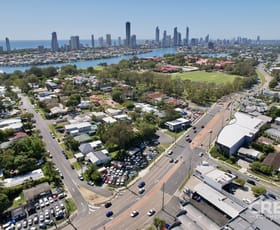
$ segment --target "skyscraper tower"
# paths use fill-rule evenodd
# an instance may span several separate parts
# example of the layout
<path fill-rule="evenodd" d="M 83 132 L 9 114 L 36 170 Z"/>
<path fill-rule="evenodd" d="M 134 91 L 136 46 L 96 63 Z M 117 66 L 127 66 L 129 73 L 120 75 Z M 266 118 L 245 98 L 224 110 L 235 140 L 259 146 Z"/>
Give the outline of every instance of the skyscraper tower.
<path fill-rule="evenodd" d="M 156 28 L 155 40 L 156 44 L 159 44 L 160 38 L 159 39 L 160 34 L 160 31 L 158 25 Z"/>
<path fill-rule="evenodd" d="M 9 53 L 11 51 L 10 42 L 8 37 L 5 38 L 6 44 L 6 49 Z"/>
<path fill-rule="evenodd" d="M 177 46 L 178 44 L 178 34 L 177 27 L 174 28 L 173 41 L 173 46 Z"/>
<path fill-rule="evenodd" d="M 70 39 L 70 49 L 73 50 L 79 50 L 80 48 L 79 36 L 71 36 Z"/>
<path fill-rule="evenodd" d="M 92 33 L 91 38 L 91 43 L 93 49 L 95 46 L 94 35 Z"/>
<path fill-rule="evenodd" d="M 163 35 L 162 43 L 162 47 L 167 47 L 167 34 L 166 30 L 164 30 Z"/>
<path fill-rule="evenodd" d="M 51 49 L 53 52 L 57 52 L 58 50 L 58 45 L 57 36 L 56 32 L 52 32 L 51 48 Z"/>
<path fill-rule="evenodd" d="M 205 43 L 207 44 L 209 41 L 209 34 L 207 34 L 205 38 Z"/>
<path fill-rule="evenodd" d="M 131 35 L 131 26 L 130 22 L 126 22 L 126 44 L 125 45 L 129 47 L 130 47 L 131 43 L 130 45 L 131 41 L 130 43 Z"/>
<path fill-rule="evenodd" d="M 186 32 L 185 45 L 188 46 L 189 44 L 189 27 L 186 27 Z"/>
<path fill-rule="evenodd" d="M 106 45 L 107 47 L 111 47 L 112 45 L 111 34 L 106 34 Z"/>

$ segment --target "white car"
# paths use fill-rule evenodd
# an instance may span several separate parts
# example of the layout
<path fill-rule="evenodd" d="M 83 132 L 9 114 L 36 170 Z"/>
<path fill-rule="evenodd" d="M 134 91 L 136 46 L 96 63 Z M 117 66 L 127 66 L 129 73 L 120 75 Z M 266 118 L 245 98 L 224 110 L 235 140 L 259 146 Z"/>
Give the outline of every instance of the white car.
<path fill-rule="evenodd" d="M 155 210 L 153 209 L 152 209 L 148 211 L 147 214 L 149 216 L 151 216 L 155 214 Z"/>
<path fill-rule="evenodd" d="M 135 210 L 131 212 L 130 216 L 133 217 L 135 217 L 140 213 L 136 210 Z"/>

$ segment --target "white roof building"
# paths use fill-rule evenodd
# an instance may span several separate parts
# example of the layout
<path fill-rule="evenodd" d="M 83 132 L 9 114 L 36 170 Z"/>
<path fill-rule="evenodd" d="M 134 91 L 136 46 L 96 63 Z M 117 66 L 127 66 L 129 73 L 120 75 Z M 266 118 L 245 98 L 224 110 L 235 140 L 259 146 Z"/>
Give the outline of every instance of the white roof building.
<path fill-rule="evenodd" d="M 236 217 L 243 208 L 244 207 L 242 207 L 235 203 L 226 196 L 212 188 L 206 184 L 205 183 L 201 183 L 197 185 L 196 185 L 194 189 L 194 191 L 198 193 L 201 196 L 212 204 L 220 210 L 225 213 L 232 218 Z"/>
<path fill-rule="evenodd" d="M 23 126 L 21 118 L 12 118 L 8 119 L 0 120 L 0 129 L 2 130 L 11 129 L 15 129 L 13 130 L 17 131 L 21 130 L 22 126 Z"/>
<path fill-rule="evenodd" d="M 243 144 L 251 142 L 254 138 L 257 133 L 260 129 L 265 123 L 264 121 L 260 119 L 241 112 L 236 112 L 235 115 L 235 119 L 231 120 L 229 124 L 223 128 L 219 135 L 218 135 L 216 143 L 220 146 L 224 153 L 228 154 L 229 155 L 236 153 L 237 151 Z"/>

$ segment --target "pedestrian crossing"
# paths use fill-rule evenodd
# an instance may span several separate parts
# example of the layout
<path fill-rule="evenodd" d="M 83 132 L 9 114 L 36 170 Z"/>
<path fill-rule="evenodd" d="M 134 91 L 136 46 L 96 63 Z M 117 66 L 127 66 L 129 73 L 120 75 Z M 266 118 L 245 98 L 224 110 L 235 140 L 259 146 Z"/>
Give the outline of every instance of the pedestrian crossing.
<path fill-rule="evenodd" d="M 96 211 L 101 207 L 97 206 L 96 206 L 93 204 L 88 203 L 89 212 L 93 213 L 94 212 Z"/>

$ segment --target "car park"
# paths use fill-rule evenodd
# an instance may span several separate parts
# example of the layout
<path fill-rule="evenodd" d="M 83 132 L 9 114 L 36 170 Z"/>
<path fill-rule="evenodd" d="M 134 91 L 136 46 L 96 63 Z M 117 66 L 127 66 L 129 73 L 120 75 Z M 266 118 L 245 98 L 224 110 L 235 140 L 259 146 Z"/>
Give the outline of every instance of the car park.
<path fill-rule="evenodd" d="M 40 223 L 39 226 L 40 229 L 47 229 L 47 227 L 44 223 Z"/>
<path fill-rule="evenodd" d="M 44 197 L 43 200 L 46 206 L 50 205 L 49 204 L 49 201 L 47 197 Z"/>
<path fill-rule="evenodd" d="M 155 214 L 155 210 L 154 209 L 150 209 L 147 213 L 148 216 L 151 216 Z"/>
<path fill-rule="evenodd" d="M 140 213 L 136 210 L 135 210 L 131 212 L 130 216 L 133 217 L 135 217 Z"/>
<path fill-rule="evenodd" d="M 42 212 L 40 212 L 39 219 L 40 222 L 43 222 L 44 220 L 44 216 Z"/>

